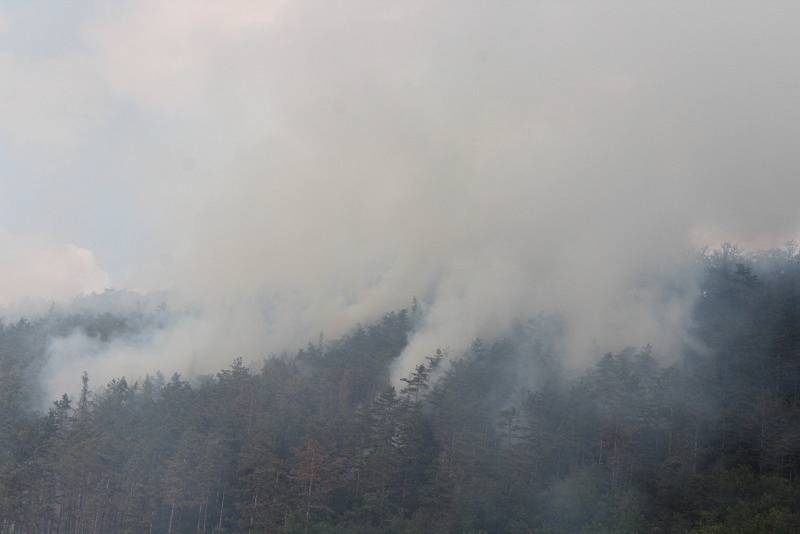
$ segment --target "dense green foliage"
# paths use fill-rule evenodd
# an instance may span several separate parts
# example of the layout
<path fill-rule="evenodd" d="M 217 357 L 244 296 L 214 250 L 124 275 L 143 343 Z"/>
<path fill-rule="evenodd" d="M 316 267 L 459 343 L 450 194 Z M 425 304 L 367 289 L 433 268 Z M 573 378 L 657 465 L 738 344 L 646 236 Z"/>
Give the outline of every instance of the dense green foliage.
<path fill-rule="evenodd" d="M 135 384 L 120 378 L 93 392 L 85 378 L 80 396 L 58 400 L 45 416 L 25 410 L 33 391 L 29 379 L 53 321 L 22 321 L 0 329 L 0 396 L 0 533 L 244 532 L 395 533 L 641 532 L 762 533 L 800 532 L 800 260 L 793 249 L 747 256 L 727 247 L 707 257 L 693 316 L 692 341 L 666 365 L 658 363 L 648 348 L 606 355 L 580 374 L 568 373 L 558 365 L 558 321 L 541 319 L 521 325 L 504 339 L 475 343 L 463 358 L 437 352 L 407 377 L 401 390 L 389 387 L 389 370 L 415 325 L 417 311 L 399 311 L 333 342 L 313 344 L 295 356 L 268 358 L 258 370 L 248 369 L 240 359 L 216 375 L 188 383 L 175 374 L 170 380 L 157 374 Z M 98 327 L 93 336 L 125 328 L 123 319 L 82 317 L 76 323 Z"/>

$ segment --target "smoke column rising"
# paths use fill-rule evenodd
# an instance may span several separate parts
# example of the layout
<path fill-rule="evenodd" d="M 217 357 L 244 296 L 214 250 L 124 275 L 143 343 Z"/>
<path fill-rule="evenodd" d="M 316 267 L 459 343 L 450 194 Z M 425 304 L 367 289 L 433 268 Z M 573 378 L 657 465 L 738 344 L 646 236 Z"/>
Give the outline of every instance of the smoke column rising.
<path fill-rule="evenodd" d="M 189 304 L 202 310 L 200 319 L 180 324 L 143 358 L 117 349 L 104 374 L 150 372 L 154 362 L 211 371 L 240 353 L 252 357 L 301 345 L 320 330 L 332 337 L 384 311 L 406 306 L 414 295 L 428 304 L 428 314 L 393 373 L 399 378 L 438 345 L 460 351 L 476 336 L 491 336 L 538 312 L 561 314 L 567 321 L 567 355 L 578 366 L 594 351 L 650 342 L 665 353 L 686 328 L 692 296 L 692 275 L 673 280 L 700 239 L 776 244 L 797 235 L 800 158 L 796 150 L 799 108 L 796 4 L 693 3 L 413 2 L 381 3 L 130 1 L 112 9 L 97 3 L 79 18 L 63 49 L 49 61 L 5 51 L 0 67 L 17 81 L 74 71 L 75 92 L 98 96 L 83 103 L 78 125 L 55 114 L 52 132 L 81 131 L 80 139 L 32 135 L 22 114 L 4 129 L 19 159 L 56 144 L 55 158 L 69 159 L 74 179 L 90 186 L 111 181 L 128 196 L 139 240 L 126 244 L 131 265 L 113 281 L 128 287 L 169 290 L 178 305 Z M 19 97 L 15 109 L 35 108 L 36 101 Z M 69 213 L 54 193 L 48 202 Z M 68 365 L 57 372 L 80 374 Z"/>

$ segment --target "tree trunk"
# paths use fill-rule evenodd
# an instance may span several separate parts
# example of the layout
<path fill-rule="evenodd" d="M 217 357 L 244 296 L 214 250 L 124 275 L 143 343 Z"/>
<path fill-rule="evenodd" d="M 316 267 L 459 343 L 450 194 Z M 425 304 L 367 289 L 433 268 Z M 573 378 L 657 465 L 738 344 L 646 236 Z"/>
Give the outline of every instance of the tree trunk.
<path fill-rule="evenodd" d="M 204 504 L 203 525 L 202 530 L 204 534 L 205 533 L 207 529 L 208 504 L 208 495 L 206 494 L 204 498 Z"/>
<path fill-rule="evenodd" d="M 306 513 L 305 532 L 308 532 L 310 517 L 311 499 L 313 488 L 314 476 L 313 467 L 312 469 L 309 481 L 309 485 L 307 495 L 308 499 L 307 502 Z"/>
<path fill-rule="evenodd" d="M 168 534 L 171 534 L 172 532 L 173 521 L 175 508 L 175 502 L 173 501 L 171 505 L 170 519 L 169 520 Z"/>
<path fill-rule="evenodd" d="M 78 501 L 78 506 L 75 519 L 75 534 L 79 534 L 80 519 L 82 510 L 82 505 L 83 497 L 82 490 L 79 490 Z"/>
<path fill-rule="evenodd" d="M 257 508 L 258 502 L 258 497 L 257 493 L 254 497 L 253 504 L 253 508 L 251 512 L 250 523 L 248 531 L 248 534 L 251 532 L 254 524 L 254 516 Z"/>
<path fill-rule="evenodd" d="M 218 525 L 218 529 L 222 529 L 223 516 L 225 497 L 225 492 L 223 487 L 222 494 L 222 498 L 220 508 L 219 518 Z"/>

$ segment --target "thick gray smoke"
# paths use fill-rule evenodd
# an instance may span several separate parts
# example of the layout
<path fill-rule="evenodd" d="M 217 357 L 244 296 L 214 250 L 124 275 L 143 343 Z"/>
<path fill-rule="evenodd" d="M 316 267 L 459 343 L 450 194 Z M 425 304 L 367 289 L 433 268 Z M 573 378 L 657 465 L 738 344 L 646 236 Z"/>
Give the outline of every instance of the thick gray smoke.
<path fill-rule="evenodd" d="M 198 306 L 202 313 L 147 349 L 148 357 L 116 347 L 105 373 L 143 373 L 170 362 L 210 371 L 241 353 L 250 358 L 303 344 L 318 331 L 335 335 L 386 310 L 407 306 L 413 295 L 428 303 L 427 317 L 394 371 L 400 377 L 438 345 L 456 352 L 477 336 L 490 336 L 537 312 L 558 313 L 566 319 L 568 357 L 577 365 L 599 350 L 650 342 L 665 354 L 686 329 L 693 277 L 675 275 L 691 263 L 691 247 L 723 240 L 769 246 L 798 235 L 800 99 L 797 23 L 800 7 L 797 3 L 487 2 L 455 1 L 213 2 L 145 0 L 86 9 L 61 54 L 47 60 L 8 52 L 0 54 L 0 72 L 21 84 L 60 76 L 72 90 L 41 89 L 50 105 L 74 106 L 70 113 L 35 114 L 41 94 L 13 96 L 14 120 L 1 126 L 18 155 L 53 146 L 54 165 L 66 158 L 83 184 L 113 183 L 134 215 L 135 239 L 119 244 L 130 264 L 111 277 L 118 286 L 170 290 L 177 303 Z M 46 202 L 67 215 L 71 210 L 52 195 Z M 33 129 L 25 117 L 26 105 L 41 125 Z"/>

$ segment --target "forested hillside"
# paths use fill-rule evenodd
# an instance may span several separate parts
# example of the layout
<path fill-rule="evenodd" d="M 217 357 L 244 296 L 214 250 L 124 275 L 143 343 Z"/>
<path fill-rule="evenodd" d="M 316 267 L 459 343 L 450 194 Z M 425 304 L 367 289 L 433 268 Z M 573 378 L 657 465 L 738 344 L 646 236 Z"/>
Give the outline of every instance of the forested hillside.
<path fill-rule="evenodd" d="M 80 326 L 93 336 L 129 329 L 130 319 L 108 315 L 73 317 L 70 323 L 35 318 L 4 325 L 0 331 L 0 533 L 367 533 L 684 532 L 707 533 L 800 532 L 800 259 L 793 248 L 747 256 L 728 246 L 719 252 L 707 255 L 693 316 L 691 339 L 679 355 L 654 355 L 649 347 L 596 356 L 593 365 L 578 371 L 562 368 L 557 341 L 561 327 L 557 319 L 539 318 L 522 324 L 502 339 L 476 340 L 466 355 L 435 352 L 395 389 L 389 386 L 390 367 L 422 313 L 415 308 L 392 313 L 333 342 L 315 342 L 295 355 L 269 358 L 253 367 L 238 359 L 215 375 L 185 381 L 178 373 L 168 378 L 157 372 L 136 381 L 120 377 L 108 384 L 93 384 L 90 369 L 79 395 L 57 399 L 46 415 L 30 411 L 31 397 L 39 395 L 34 380 L 49 329 Z"/>

